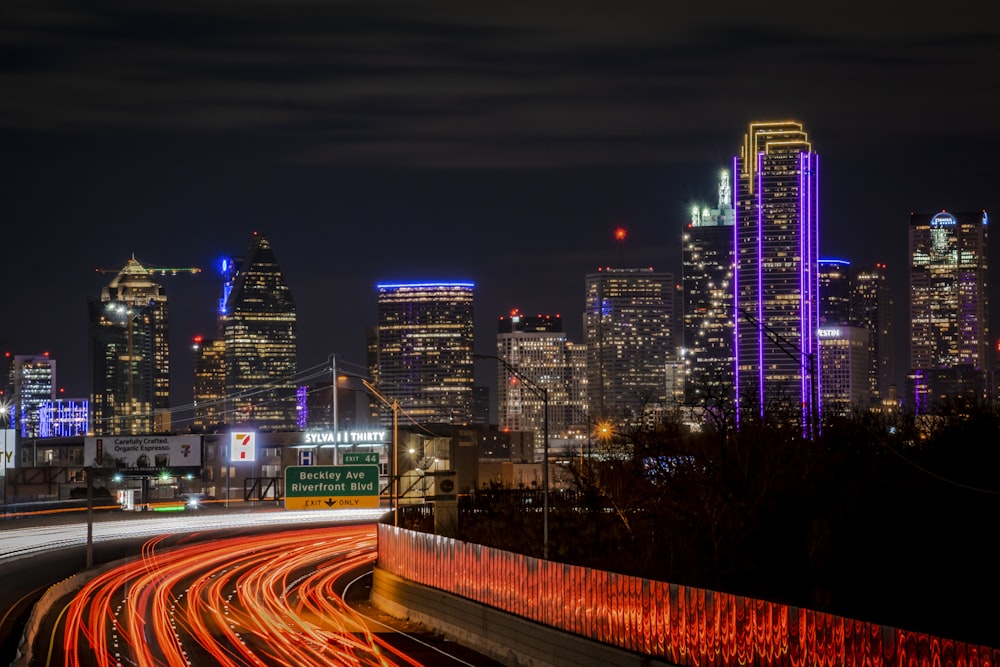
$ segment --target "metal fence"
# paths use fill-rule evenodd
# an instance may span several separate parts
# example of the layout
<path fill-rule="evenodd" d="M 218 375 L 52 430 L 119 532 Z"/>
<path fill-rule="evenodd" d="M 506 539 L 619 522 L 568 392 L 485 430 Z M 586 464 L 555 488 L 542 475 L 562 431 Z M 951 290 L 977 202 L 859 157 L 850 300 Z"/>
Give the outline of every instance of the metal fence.
<path fill-rule="evenodd" d="M 974 645 L 766 601 L 542 560 L 483 546 L 380 524 L 378 566 L 406 580 L 425 585 L 556 628 L 610 645 L 692 667 L 817 666 L 1000 667 L 1000 649 Z"/>

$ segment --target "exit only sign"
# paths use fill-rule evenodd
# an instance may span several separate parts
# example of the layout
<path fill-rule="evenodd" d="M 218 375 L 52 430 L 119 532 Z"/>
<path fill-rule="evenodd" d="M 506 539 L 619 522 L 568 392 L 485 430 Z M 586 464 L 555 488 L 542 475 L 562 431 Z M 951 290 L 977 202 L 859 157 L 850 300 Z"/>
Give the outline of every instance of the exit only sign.
<path fill-rule="evenodd" d="M 377 465 L 342 465 L 340 466 L 288 466 L 285 471 L 285 510 L 379 508 L 379 469 Z"/>

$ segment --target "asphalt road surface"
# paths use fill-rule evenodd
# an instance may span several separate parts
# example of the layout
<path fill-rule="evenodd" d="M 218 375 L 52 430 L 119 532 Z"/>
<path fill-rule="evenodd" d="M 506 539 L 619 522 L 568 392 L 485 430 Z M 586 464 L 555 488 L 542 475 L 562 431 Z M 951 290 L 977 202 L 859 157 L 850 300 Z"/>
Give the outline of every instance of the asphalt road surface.
<path fill-rule="evenodd" d="M 96 565 L 125 558 L 133 561 L 91 580 L 83 594 L 68 595 L 57 603 L 37 636 L 35 664 L 152 664 L 205 665 L 228 664 L 348 664 L 497 665 L 501 664 L 425 629 L 390 618 L 369 604 L 370 574 L 375 557 L 374 517 L 343 517 L 335 525 L 308 512 L 289 532 L 289 512 L 246 513 L 219 517 L 204 515 L 95 522 L 93 560 Z M 79 545 L 81 524 L 34 526 L 0 532 L 0 576 L 4 665 L 13 660 L 15 640 L 21 636 L 28 609 L 50 584 L 76 572 L 84 562 L 85 549 Z M 57 551 L 45 550 L 44 543 L 55 544 Z"/>

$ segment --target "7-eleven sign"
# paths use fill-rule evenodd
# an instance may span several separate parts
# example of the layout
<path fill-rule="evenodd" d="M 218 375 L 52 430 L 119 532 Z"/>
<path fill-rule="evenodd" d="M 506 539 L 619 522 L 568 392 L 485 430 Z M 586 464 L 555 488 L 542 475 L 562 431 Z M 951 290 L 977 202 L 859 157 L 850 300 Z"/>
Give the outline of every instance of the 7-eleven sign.
<path fill-rule="evenodd" d="M 230 462 L 251 462 L 255 461 L 256 446 L 256 432 L 231 432 Z"/>

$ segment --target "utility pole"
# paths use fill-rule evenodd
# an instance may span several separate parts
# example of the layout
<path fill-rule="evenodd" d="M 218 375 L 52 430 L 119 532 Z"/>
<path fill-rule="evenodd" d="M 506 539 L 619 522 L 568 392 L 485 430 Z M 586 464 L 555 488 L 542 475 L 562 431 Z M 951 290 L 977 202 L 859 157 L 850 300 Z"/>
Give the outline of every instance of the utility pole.
<path fill-rule="evenodd" d="M 364 386 L 375 396 L 392 410 L 393 420 L 391 453 L 389 457 L 389 476 L 390 506 L 393 512 L 394 526 L 398 526 L 398 513 L 399 481 L 396 471 L 396 459 L 398 448 L 398 422 L 399 402 L 394 398 L 390 399 L 381 394 L 371 383 L 364 378 L 360 378 Z"/>
<path fill-rule="evenodd" d="M 332 396 L 331 401 L 333 434 L 334 442 L 334 450 L 333 465 L 338 465 L 339 444 L 338 421 L 337 375 L 336 358 L 335 353 L 330 355 L 331 367 L 331 392 Z"/>
<path fill-rule="evenodd" d="M 86 567 L 89 568 L 93 566 L 93 494 L 94 490 L 93 485 L 93 475 L 94 471 L 93 467 L 87 466 L 85 471 L 87 482 L 86 492 L 87 506 L 87 530 L 86 553 Z"/>

